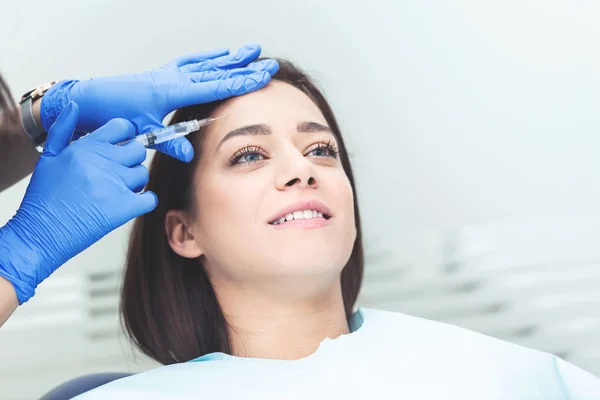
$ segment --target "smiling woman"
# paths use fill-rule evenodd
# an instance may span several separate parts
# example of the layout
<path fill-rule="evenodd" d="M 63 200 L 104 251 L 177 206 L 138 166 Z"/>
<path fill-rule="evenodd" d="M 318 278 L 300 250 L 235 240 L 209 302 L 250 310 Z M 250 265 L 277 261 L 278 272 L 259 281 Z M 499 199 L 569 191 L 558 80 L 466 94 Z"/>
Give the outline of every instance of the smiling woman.
<path fill-rule="evenodd" d="M 598 398 L 600 387 L 598 379 L 549 354 L 540 353 L 451 326 L 401 314 L 354 308 L 364 271 L 359 213 L 352 171 L 339 127 L 325 98 L 304 73 L 288 62 L 279 60 L 280 69 L 268 86 L 259 91 L 221 102 L 184 108 L 175 114 L 173 122 L 228 115 L 190 137 L 197 158 L 189 165 L 157 153 L 152 163 L 148 187 L 159 196 L 157 209 L 137 219 L 132 234 L 122 296 L 122 313 L 126 329 L 137 346 L 156 361 L 171 365 L 123 379 L 88 393 L 84 398 L 168 398 L 255 398 L 259 399 L 354 398 L 380 397 L 434 399 L 585 399 Z"/>
<path fill-rule="evenodd" d="M 188 165 L 156 153 L 152 163 L 148 189 L 156 192 L 160 200 L 156 211 L 137 220 L 133 230 L 124 285 L 122 307 L 125 324 L 137 345 L 151 357 L 168 364 L 192 359 L 213 352 L 235 353 L 243 355 L 294 358 L 308 355 L 316 349 L 320 340 L 287 350 L 285 344 L 304 331 L 282 329 L 268 340 L 280 342 L 284 354 L 272 354 L 270 346 L 250 345 L 244 334 L 232 334 L 231 325 L 250 332 L 256 328 L 245 317 L 243 309 L 263 310 L 265 319 L 274 315 L 305 313 L 313 308 L 315 297 L 323 300 L 316 305 L 322 319 L 318 333 L 337 336 L 348 331 L 346 319 L 351 316 L 362 280 L 363 256 L 359 214 L 352 172 L 338 124 L 325 98 L 304 74 L 289 63 L 280 60 L 280 69 L 273 84 L 263 91 L 222 102 L 188 107 L 175 113 L 172 123 L 211 116 L 228 115 L 190 138 L 198 156 Z M 282 218 L 287 220 L 275 227 L 273 222 Z M 260 316 L 253 312 L 250 316 L 256 320 Z"/>

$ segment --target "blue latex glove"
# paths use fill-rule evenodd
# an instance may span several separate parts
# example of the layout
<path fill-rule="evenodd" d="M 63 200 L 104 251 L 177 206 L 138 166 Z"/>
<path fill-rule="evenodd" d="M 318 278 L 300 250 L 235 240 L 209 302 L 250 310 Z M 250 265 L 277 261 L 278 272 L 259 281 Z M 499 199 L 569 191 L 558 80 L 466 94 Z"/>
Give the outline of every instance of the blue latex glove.
<path fill-rule="evenodd" d="M 70 100 L 76 102 L 80 108 L 80 118 L 76 131 L 86 133 L 98 128 L 113 118 L 124 118 L 130 120 L 136 127 L 138 134 L 144 133 L 163 127 L 162 121 L 170 112 L 186 106 L 214 101 L 247 93 L 264 87 L 278 68 L 276 60 L 264 60 L 248 65 L 260 55 L 261 49 L 259 45 L 249 45 L 240 49 L 236 55 L 229 55 L 228 49 L 218 49 L 207 52 L 185 56 L 155 70 L 136 74 L 97 78 L 81 81 L 62 81 L 52 87 L 43 98 L 41 106 L 41 117 L 43 126 L 47 129 Z M 156 145 L 157 150 L 183 161 L 190 161 L 193 157 L 193 148 L 187 139 L 183 137 Z"/>
<path fill-rule="evenodd" d="M 133 218 L 153 210 L 158 202 L 153 192 L 136 193 L 144 187 L 148 179 L 148 171 L 142 164 L 146 156 L 146 149 L 139 143 L 134 141 L 120 147 L 113 144 L 135 137 L 135 127 L 125 119 L 115 119 L 83 138 L 68 145 L 78 121 L 79 109 L 75 103 L 69 103 L 50 130 L 43 154 L 37 164 L 22 203 L 16 214 L 0 231 L 0 275 L 12 283 L 16 291 L 20 305 L 32 297 L 37 286 L 60 266 L 110 232 Z"/>

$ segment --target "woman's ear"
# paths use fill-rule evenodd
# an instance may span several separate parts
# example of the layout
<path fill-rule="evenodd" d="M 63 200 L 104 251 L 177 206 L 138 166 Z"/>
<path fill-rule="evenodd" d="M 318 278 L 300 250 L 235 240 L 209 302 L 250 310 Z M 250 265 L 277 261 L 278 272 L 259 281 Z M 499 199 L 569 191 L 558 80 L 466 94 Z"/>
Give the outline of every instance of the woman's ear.
<path fill-rule="evenodd" d="M 203 253 L 203 251 L 195 240 L 191 227 L 188 223 L 188 219 L 185 212 L 177 210 L 171 210 L 167 212 L 165 219 L 165 227 L 168 240 L 170 246 L 175 253 L 186 258 L 195 258 L 200 257 Z"/>

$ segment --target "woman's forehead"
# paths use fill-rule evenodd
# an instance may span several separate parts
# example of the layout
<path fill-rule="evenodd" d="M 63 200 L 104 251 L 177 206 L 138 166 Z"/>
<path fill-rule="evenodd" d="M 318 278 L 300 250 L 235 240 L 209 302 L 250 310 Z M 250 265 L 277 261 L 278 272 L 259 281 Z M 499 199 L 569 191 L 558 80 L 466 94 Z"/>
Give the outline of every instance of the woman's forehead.
<path fill-rule="evenodd" d="M 230 99 L 215 109 L 210 117 L 218 117 L 226 114 L 227 117 L 209 126 L 207 132 L 209 136 L 216 134 L 223 136 L 228 132 L 241 126 L 257 124 L 266 124 L 274 127 L 291 125 L 295 126 L 298 122 L 309 121 L 319 122 L 327 126 L 327 121 L 315 103 L 303 92 L 289 84 L 278 81 L 274 81 L 261 90 Z"/>

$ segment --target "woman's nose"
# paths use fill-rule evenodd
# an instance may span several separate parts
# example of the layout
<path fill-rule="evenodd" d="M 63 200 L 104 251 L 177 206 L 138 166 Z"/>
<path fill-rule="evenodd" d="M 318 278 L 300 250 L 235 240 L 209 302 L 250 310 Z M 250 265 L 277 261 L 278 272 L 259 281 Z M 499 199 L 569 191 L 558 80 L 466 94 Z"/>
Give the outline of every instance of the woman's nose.
<path fill-rule="evenodd" d="M 287 187 L 295 186 L 304 187 L 316 186 L 316 179 L 313 177 L 309 177 L 305 180 L 298 177 L 297 177 L 288 181 L 285 185 Z"/>
<path fill-rule="evenodd" d="M 286 190 L 295 187 L 299 189 L 308 188 L 318 188 L 318 180 L 314 164 L 302 156 L 302 159 L 297 161 L 294 163 L 288 163 L 287 168 L 278 174 L 275 184 L 278 190 Z"/>

